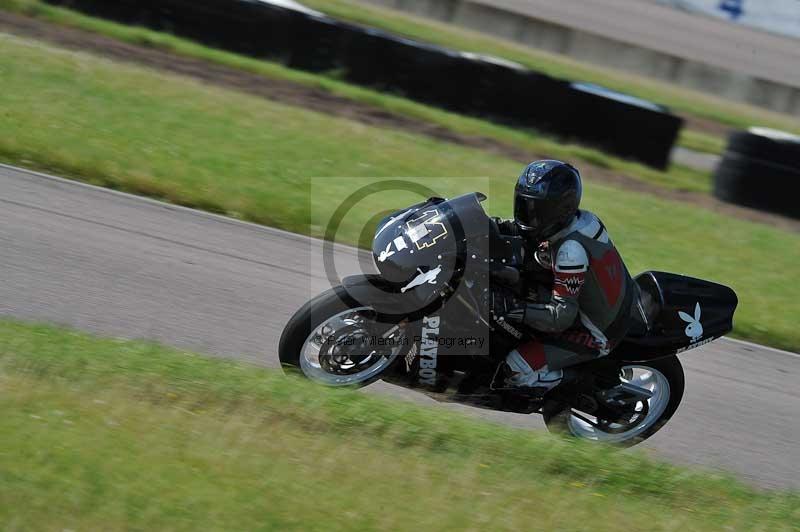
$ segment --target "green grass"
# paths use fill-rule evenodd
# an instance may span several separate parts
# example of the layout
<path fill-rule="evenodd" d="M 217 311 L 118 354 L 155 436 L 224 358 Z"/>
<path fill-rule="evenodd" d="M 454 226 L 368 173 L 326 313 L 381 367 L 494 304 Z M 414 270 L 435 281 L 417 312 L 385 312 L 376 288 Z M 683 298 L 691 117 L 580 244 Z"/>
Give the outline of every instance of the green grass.
<path fill-rule="evenodd" d="M 302 233 L 322 236 L 331 213 L 354 189 L 378 179 L 400 177 L 427 185 L 445 197 L 478 189 L 490 195 L 489 211 L 498 215 L 509 215 L 512 186 L 522 166 L 517 162 L 411 134 L 380 129 L 134 67 L 112 63 L 87 55 L 61 51 L 7 36 L 0 36 L 3 58 L 0 68 L 5 90 L 0 91 L 0 161 L 42 169 L 105 186 L 156 197 Z M 764 225 L 749 223 L 686 205 L 596 184 L 586 172 L 585 206 L 602 216 L 632 270 L 658 269 L 689 274 L 732 285 L 740 296 L 735 335 L 780 347 L 800 350 L 800 334 L 795 323 L 800 311 L 800 288 L 794 276 L 800 257 L 800 235 Z M 420 199 L 411 193 L 386 193 L 350 211 L 337 238 L 347 243 L 367 243 L 376 212 L 403 207 Z M 310 183 L 316 187 L 312 196 L 308 194 Z"/>
<path fill-rule="evenodd" d="M 797 119 L 754 107 L 725 100 L 703 93 L 605 68 L 600 68 L 555 54 L 537 50 L 473 31 L 353 0 L 303 0 L 303 4 L 335 17 L 385 29 L 403 35 L 461 50 L 491 54 L 514 61 L 539 71 L 558 77 L 595 83 L 666 105 L 678 112 L 708 119 L 733 127 L 746 128 L 754 124 L 763 125 L 800 133 L 800 126 Z"/>
<path fill-rule="evenodd" d="M 0 329 L 0 517 L 4 530 L 472 530 L 620 530 L 795 530 L 800 516 L 800 498 L 794 493 L 755 491 L 729 476 L 668 465 L 635 453 L 614 453 L 610 449 L 483 422 L 441 409 L 429 409 L 346 390 L 324 389 L 271 370 L 206 358 L 145 343 L 96 338 L 64 329 L 2 321 Z"/>
<path fill-rule="evenodd" d="M 77 12 L 49 5 L 37 0 L 0 0 L 0 8 L 36 17 L 49 22 L 79 28 L 130 43 L 160 49 L 242 70 L 269 78 L 289 81 L 322 90 L 402 116 L 406 116 L 442 126 L 460 134 L 490 138 L 537 155 L 561 159 L 580 160 L 642 180 L 670 188 L 698 192 L 710 192 L 712 179 L 708 172 L 694 170 L 676 165 L 667 171 L 658 171 L 644 165 L 614 157 L 594 148 L 556 140 L 533 131 L 516 129 L 445 111 L 400 97 L 355 86 L 330 77 L 289 69 L 277 63 L 255 59 L 207 47 L 188 40 L 138 27 L 128 26 L 84 15 Z M 698 142 L 690 140 L 692 148 L 698 146 Z M 710 146 L 707 141 L 702 147 Z"/>
<path fill-rule="evenodd" d="M 680 132 L 679 145 L 692 150 L 699 152 L 715 154 L 723 154 L 727 143 L 727 139 L 720 137 L 691 130 L 685 128 Z"/>

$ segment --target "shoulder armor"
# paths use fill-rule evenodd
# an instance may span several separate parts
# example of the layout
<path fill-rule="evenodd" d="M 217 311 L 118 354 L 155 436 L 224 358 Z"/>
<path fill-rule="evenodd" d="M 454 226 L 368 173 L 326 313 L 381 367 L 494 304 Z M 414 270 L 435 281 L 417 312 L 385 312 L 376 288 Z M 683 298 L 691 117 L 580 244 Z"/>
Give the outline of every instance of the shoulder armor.
<path fill-rule="evenodd" d="M 554 272 L 573 273 L 581 273 L 587 271 L 589 262 L 588 256 L 583 246 L 578 242 L 574 240 L 567 240 L 559 247 L 554 265 Z"/>
<path fill-rule="evenodd" d="M 585 222 L 578 230 L 580 234 L 588 238 L 596 240 L 602 243 L 608 243 L 609 239 L 608 233 L 605 228 L 605 227 L 598 217 L 592 213 L 587 211 L 582 211 Z"/>

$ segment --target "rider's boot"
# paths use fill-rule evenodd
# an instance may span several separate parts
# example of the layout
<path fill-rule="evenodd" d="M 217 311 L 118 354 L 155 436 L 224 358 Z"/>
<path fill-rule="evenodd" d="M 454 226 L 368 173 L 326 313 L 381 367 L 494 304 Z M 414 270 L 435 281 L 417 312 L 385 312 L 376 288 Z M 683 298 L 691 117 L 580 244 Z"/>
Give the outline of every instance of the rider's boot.
<path fill-rule="evenodd" d="M 542 344 L 530 342 L 530 344 L 522 345 L 510 352 L 505 359 L 510 373 L 505 382 L 507 386 L 519 388 L 529 388 L 540 393 L 546 392 L 557 386 L 563 379 L 563 370 L 551 370 L 547 367 Z"/>

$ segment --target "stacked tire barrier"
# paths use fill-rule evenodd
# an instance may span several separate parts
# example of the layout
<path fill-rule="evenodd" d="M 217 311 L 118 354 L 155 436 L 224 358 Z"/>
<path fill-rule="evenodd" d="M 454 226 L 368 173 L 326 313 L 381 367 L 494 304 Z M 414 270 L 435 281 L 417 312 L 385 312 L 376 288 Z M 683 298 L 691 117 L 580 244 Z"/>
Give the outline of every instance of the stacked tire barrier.
<path fill-rule="evenodd" d="M 800 204 L 797 200 L 796 192 L 800 192 L 800 137 L 783 132 L 762 128 L 752 128 L 747 131 L 739 131 L 731 134 L 722 160 L 716 170 L 714 181 L 714 195 L 720 199 L 733 203 L 800 218 Z"/>
<path fill-rule="evenodd" d="M 597 146 L 606 151 L 660 168 L 666 167 L 683 120 L 662 107 L 596 86 L 572 83 L 528 70 L 517 64 L 495 58 L 456 51 L 407 39 L 378 30 L 341 22 L 287 0 L 106 0 L 47 0 L 97 16 L 168 32 L 212 46 L 255 57 L 280 61 L 291 67 L 316 72 L 336 72 L 349 82 L 392 93 L 457 112 L 485 118 L 517 127 L 553 133 L 564 139 Z"/>

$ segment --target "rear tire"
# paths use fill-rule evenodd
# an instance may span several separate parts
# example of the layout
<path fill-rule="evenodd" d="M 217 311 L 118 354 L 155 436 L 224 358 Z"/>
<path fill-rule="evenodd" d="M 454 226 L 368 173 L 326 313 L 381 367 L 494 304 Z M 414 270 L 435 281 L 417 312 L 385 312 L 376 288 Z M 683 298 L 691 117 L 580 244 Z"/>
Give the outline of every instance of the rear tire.
<path fill-rule="evenodd" d="M 645 420 L 648 424 L 644 429 L 637 432 L 636 427 L 632 428 L 628 437 L 625 433 L 616 434 L 599 432 L 592 438 L 591 433 L 577 429 L 581 426 L 581 421 L 574 417 L 572 408 L 564 403 L 551 401 L 546 404 L 542 412 L 548 431 L 591 441 L 603 441 L 622 447 L 628 447 L 633 446 L 647 439 L 660 430 L 669 420 L 677 410 L 681 402 L 685 386 L 685 379 L 682 366 L 676 355 L 671 357 L 640 363 L 619 362 L 620 371 L 623 367 L 647 368 L 653 370 L 665 378 L 668 385 L 668 397 L 664 401 L 663 411 L 654 419 L 649 421 Z"/>

